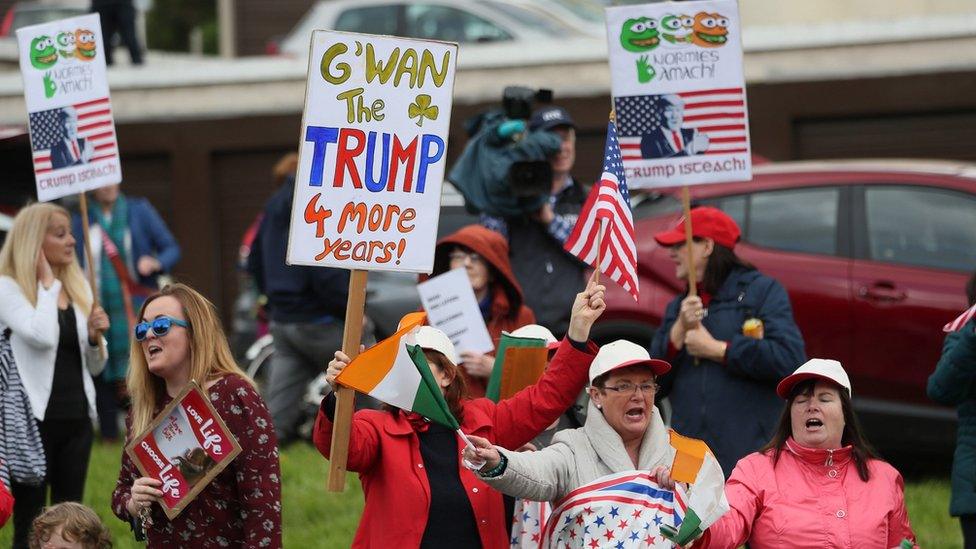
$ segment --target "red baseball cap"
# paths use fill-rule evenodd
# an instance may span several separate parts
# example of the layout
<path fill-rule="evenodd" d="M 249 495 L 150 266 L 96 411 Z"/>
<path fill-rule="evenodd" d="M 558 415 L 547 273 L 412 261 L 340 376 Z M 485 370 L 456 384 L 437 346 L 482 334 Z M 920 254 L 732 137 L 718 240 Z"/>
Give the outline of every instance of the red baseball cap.
<path fill-rule="evenodd" d="M 741 234 L 740 228 L 732 218 L 717 208 L 704 206 L 692 209 L 690 213 L 692 226 L 692 233 L 693 237 L 710 238 L 715 242 L 728 248 L 733 248 L 739 239 Z M 685 241 L 685 220 L 683 216 L 674 228 L 654 234 L 654 238 L 659 245 L 669 247 Z"/>

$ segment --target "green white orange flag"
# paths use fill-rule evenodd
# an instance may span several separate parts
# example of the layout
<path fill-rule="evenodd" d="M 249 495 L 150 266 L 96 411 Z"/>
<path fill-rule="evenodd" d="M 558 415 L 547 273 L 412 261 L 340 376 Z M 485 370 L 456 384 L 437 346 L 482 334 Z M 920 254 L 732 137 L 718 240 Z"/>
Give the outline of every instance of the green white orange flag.
<path fill-rule="evenodd" d="M 724 492 L 725 478 L 720 465 L 704 441 L 683 436 L 672 430 L 669 432 L 670 442 L 677 452 L 671 467 L 672 477 L 675 481 L 691 483 L 690 489 L 685 490 L 679 485 L 675 488 L 676 504 L 684 510 L 683 521 L 678 529 L 662 526 L 661 533 L 680 547 L 699 537 L 710 526 L 730 509 Z"/>
<path fill-rule="evenodd" d="M 457 419 L 452 415 L 442 393 L 435 380 L 422 350 L 416 342 L 415 334 L 423 319 L 417 319 L 404 325 L 394 335 L 378 343 L 358 356 L 337 376 L 336 381 L 340 384 L 371 396 L 387 404 L 401 409 L 418 413 L 434 421 L 456 430 L 460 428 Z"/>
<path fill-rule="evenodd" d="M 548 353 L 546 342 L 542 339 L 515 337 L 503 332 L 497 350 L 491 376 L 486 389 L 486 397 L 496 402 L 505 398 L 509 398 L 518 390 L 534 383 L 541 377 L 547 363 Z"/>

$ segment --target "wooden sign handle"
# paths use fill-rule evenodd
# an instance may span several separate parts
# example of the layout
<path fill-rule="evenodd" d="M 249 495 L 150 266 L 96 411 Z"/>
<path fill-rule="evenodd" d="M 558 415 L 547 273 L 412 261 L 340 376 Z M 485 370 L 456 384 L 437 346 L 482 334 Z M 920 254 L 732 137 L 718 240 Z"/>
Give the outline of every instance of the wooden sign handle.
<path fill-rule="evenodd" d="M 685 246 L 688 263 L 688 270 L 689 296 L 697 296 L 697 275 L 692 246 L 693 240 L 692 227 L 692 223 L 690 215 L 690 204 L 689 187 L 686 185 L 682 187 L 682 198 L 683 212 L 685 221 L 684 225 L 685 229 Z"/>
<path fill-rule="evenodd" d="M 83 243 L 83 247 L 86 257 L 86 272 L 92 295 L 92 310 L 99 305 L 99 289 L 95 283 L 93 257 L 89 235 L 90 233 L 90 227 L 86 192 L 79 193 L 80 200 L 79 204 L 82 222 Z M 101 353 L 105 352 L 104 346 L 102 342 L 102 335 L 101 331 L 96 331 L 95 336 Z"/>
<path fill-rule="evenodd" d="M 340 386 L 336 390 L 337 403 L 334 416 L 329 477 L 327 490 L 333 492 L 342 492 L 345 487 L 346 469 L 348 454 L 348 448 L 355 397 L 355 390 Z M 359 353 L 362 333 L 368 270 L 351 270 L 343 339 L 343 352 L 354 360 Z"/>

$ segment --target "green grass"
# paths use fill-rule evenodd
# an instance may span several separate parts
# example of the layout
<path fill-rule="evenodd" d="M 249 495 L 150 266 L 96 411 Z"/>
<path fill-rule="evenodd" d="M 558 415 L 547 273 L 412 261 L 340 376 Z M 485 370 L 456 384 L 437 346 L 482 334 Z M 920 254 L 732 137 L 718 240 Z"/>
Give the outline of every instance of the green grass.
<path fill-rule="evenodd" d="M 284 450 L 281 457 L 283 485 L 283 527 L 285 547 L 302 549 L 349 547 L 362 510 L 363 503 L 359 481 L 355 475 L 349 474 L 345 493 L 332 493 L 325 490 L 328 472 L 327 463 L 311 445 L 295 444 Z M 949 483 L 947 479 L 930 479 L 909 482 L 906 487 L 906 498 L 912 524 L 918 536 L 921 547 L 945 549 L 962 548 L 962 541 L 958 521 L 948 516 Z M 92 454 L 84 502 L 95 510 L 112 531 L 117 548 L 141 547 L 134 541 L 127 524 L 120 521 L 110 511 L 110 497 L 116 481 L 121 453 L 121 446 L 96 444 Z M 10 547 L 13 528 L 9 525 L 0 530 L 0 547 Z"/>

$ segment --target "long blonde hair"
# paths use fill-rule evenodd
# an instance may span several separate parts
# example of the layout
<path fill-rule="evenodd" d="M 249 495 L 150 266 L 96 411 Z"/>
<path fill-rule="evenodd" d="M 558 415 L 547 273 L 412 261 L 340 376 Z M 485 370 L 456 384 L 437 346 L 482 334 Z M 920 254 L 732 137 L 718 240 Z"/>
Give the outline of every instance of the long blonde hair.
<path fill-rule="evenodd" d="M 189 325 L 187 329 L 190 343 L 190 379 L 196 382 L 201 388 L 205 388 L 207 382 L 229 375 L 235 375 L 255 384 L 237 364 L 232 355 L 214 305 L 201 294 L 187 285 L 178 283 L 168 285 L 147 299 L 137 318 L 141 320 L 149 303 L 162 296 L 175 297 L 181 304 L 183 313 Z M 133 437 L 141 434 L 151 423 L 157 404 L 162 402 L 166 393 L 165 382 L 159 377 L 151 374 L 141 345 L 132 335 L 130 355 L 130 364 L 127 379 L 127 386 L 131 399 L 132 421 L 129 436 Z"/>
<path fill-rule="evenodd" d="M 70 213 L 61 206 L 50 203 L 36 203 L 25 207 L 16 215 L 12 228 L 0 252 L 0 275 L 10 276 L 19 286 L 30 303 L 36 307 L 38 293 L 37 262 L 49 225 L 56 214 L 64 215 L 71 222 Z M 92 305 L 92 291 L 85 278 L 76 257 L 66 266 L 52 266 L 54 276 L 61 281 L 62 287 L 71 301 L 79 307 L 86 315 L 90 314 Z"/>

